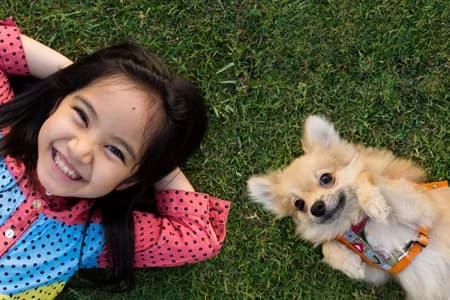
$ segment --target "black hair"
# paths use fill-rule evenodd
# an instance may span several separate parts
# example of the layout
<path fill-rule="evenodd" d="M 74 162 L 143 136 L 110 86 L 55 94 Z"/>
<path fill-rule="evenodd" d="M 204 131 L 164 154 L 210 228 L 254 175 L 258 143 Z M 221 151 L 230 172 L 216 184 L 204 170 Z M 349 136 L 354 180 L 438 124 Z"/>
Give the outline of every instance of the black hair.
<path fill-rule="evenodd" d="M 96 210 L 101 211 L 106 246 L 113 276 L 116 281 L 125 282 L 125 289 L 133 286 L 134 236 L 134 225 L 132 213 L 136 209 L 151 206 L 154 199 L 153 184 L 185 161 L 198 148 L 206 130 L 207 124 L 206 108 L 200 90 L 191 82 L 171 75 L 166 66 L 157 56 L 146 51 L 140 46 L 129 43 L 123 43 L 96 52 L 36 83 L 30 88 L 20 94 L 12 101 L 0 106 L 0 128 L 10 128 L 9 133 L 0 140 L 0 155 L 8 155 L 24 163 L 27 175 L 31 175 L 37 164 L 37 139 L 39 130 L 44 122 L 65 96 L 92 83 L 99 79 L 117 75 L 123 75 L 141 87 L 159 95 L 162 119 L 157 132 L 153 132 L 144 155 L 137 166 L 137 170 L 132 179 L 136 181 L 136 184 L 122 191 L 115 190 L 105 196 L 95 199 L 89 216 Z"/>

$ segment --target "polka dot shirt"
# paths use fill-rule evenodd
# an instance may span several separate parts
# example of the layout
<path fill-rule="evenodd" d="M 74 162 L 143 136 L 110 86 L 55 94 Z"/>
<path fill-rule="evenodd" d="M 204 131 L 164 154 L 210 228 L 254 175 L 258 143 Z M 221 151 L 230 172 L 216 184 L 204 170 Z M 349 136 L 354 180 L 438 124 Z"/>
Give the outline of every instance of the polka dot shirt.
<path fill-rule="evenodd" d="M 107 262 L 100 214 L 94 215 L 82 242 L 82 236 L 88 211 L 92 203 L 87 200 L 75 201 L 49 195 L 38 189 L 33 189 L 29 179 L 25 176 L 23 165 L 8 157 L 0 157 L 0 299 L 51 299 L 61 292 L 65 284 L 79 268 L 107 267 Z M 135 267 L 169 267 L 202 261 L 217 255 L 225 238 L 227 217 L 229 212 L 230 203 L 203 193 L 179 191 L 157 191 L 156 200 L 158 215 L 134 211 L 135 235 Z M 8 81 L 7 75 L 25 75 L 29 74 L 18 28 L 11 18 L 0 22 L 0 102 L 4 103 L 11 100 L 14 96 Z"/>

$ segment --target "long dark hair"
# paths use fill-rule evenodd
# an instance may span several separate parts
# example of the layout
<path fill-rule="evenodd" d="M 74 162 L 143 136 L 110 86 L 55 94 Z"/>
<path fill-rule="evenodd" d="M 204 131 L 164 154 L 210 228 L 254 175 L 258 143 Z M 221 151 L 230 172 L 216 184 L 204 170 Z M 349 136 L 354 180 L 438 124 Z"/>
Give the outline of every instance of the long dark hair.
<path fill-rule="evenodd" d="M 132 177 L 138 183 L 122 191 L 113 191 L 107 195 L 94 200 L 90 215 L 97 209 L 101 212 L 107 251 L 114 279 L 125 283 L 126 288 L 133 286 L 134 236 L 134 224 L 131 211 L 150 206 L 154 196 L 153 184 L 181 164 L 198 148 L 206 130 L 207 122 L 206 111 L 201 92 L 193 83 L 171 75 L 165 65 L 153 54 L 146 52 L 141 46 L 125 43 L 100 50 L 40 81 L 19 95 L 12 101 L 0 106 L 0 128 L 10 128 L 10 132 L 0 140 L 0 155 L 9 155 L 24 163 L 28 176 L 35 170 L 37 161 L 37 139 L 39 130 L 43 123 L 66 95 L 86 86 L 98 79 L 116 75 L 124 75 L 141 86 L 159 94 L 162 104 L 162 123 L 158 131 L 152 135 L 147 150 L 137 166 L 137 171 Z"/>

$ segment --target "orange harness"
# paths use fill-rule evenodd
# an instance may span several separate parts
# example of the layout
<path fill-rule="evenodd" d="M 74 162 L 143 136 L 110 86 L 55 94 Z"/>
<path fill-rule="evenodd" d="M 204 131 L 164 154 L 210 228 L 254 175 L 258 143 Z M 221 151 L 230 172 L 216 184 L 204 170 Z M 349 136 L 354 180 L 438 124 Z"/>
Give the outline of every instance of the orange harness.
<path fill-rule="evenodd" d="M 385 256 L 373 250 L 363 236 L 364 227 L 368 218 L 364 218 L 359 224 L 355 225 L 343 235 L 339 235 L 336 239 L 343 244 L 359 255 L 363 261 L 373 267 L 390 272 L 392 274 L 397 274 L 404 270 L 422 250 L 424 248 L 428 245 L 429 240 L 428 235 L 429 230 L 425 227 L 419 227 L 417 240 L 408 242 L 404 249 L 404 252 L 391 255 Z M 444 187 L 448 187 L 448 181 L 441 181 L 439 182 L 435 182 L 423 184 L 419 185 L 430 189 Z"/>

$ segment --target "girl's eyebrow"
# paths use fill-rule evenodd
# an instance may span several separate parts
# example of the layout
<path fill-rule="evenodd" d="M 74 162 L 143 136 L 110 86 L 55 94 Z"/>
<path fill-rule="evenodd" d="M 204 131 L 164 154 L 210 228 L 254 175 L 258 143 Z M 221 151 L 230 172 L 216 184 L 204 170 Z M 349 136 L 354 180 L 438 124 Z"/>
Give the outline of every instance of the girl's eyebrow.
<path fill-rule="evenodd" d="M 113 135 L 112 139 L 123 145 L 128 153 L 129 153 L 133 160 L 137 161 L 137 156 L 135 152 L 131 146 L 124 140 L 121 138 L 117 136 Z M 73 97 L 83 103 L 93 116 L 96 119 L 98 119 L 98 116 L 94 108 L 87 99 L 83 98 L 82 96 L 76 95 Z"/>

